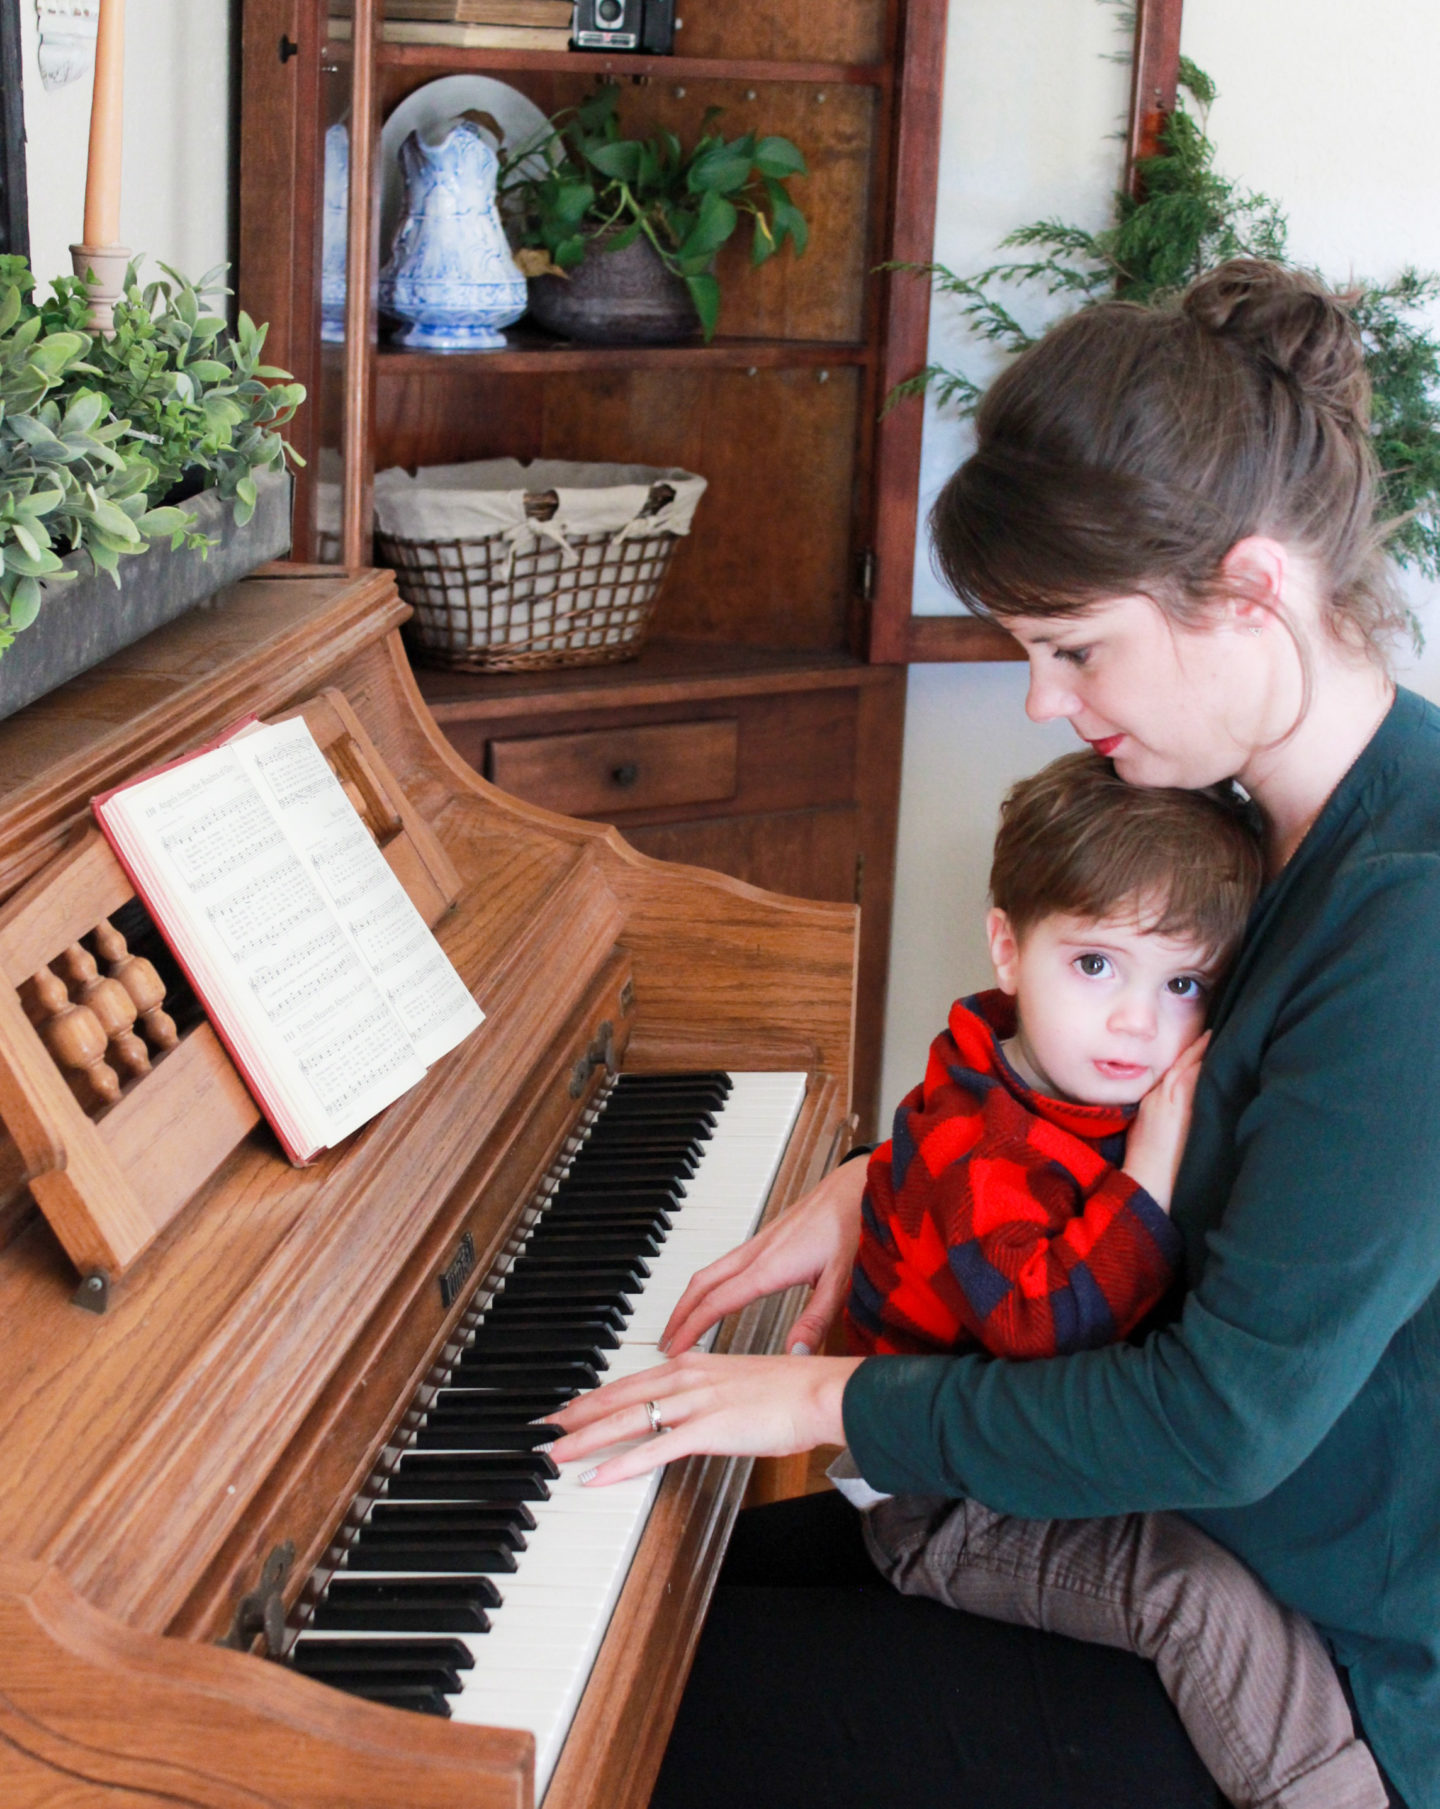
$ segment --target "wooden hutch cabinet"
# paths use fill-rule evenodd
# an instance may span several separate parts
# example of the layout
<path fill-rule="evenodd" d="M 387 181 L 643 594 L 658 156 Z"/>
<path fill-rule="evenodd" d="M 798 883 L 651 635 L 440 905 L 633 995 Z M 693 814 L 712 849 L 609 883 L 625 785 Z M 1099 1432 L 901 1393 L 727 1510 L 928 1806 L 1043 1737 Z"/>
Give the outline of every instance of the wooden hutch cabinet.
<path fill-rule="evenodd" d="M 928 260 L 933 234 L 946 0 L 684 0 L 675 57 L 399 46 L 380 41 L 383 0 L 349 0 L 355 43 L 327 41 L 327 0 L 245 0 L 239 300 L 272 328 L 266 356 L 297 374 L 312 394 L 301 421 L 295 558 L 367 562 L 373 470 L 506 455 L 680 465 L 706 476 L 710 486 L 668 576 L 653 637 L 637 661 L 609 667 L 481 676 L 418 667 L 422 692 L 458 751 L 495 784 L 563 812 L 613 822 L 646 853 L 721 869 L 771 889 L 862 904 L 855 1095 L 860 1118 L 873 1122 L 883 1022 L 905 690 L 908 624 L 922 411 L 916 401 L 881 413 L 890 385 L 924 364 L 929 295 L 924 281 L 878 272 L 885 260 Z M 721 331 L 711 345 L 581 347 L 521 325 L 496 352 L 427 353 L 390 346 L 376 319 L 378 125 L 403 96 L 438 76 L 466 71 L 504 79 L 552 114 L 605 80 L 618 80 L 626 132 L 668 127 L 691 139 L 707 107 L 722 107 L 721 130 L 786 134 L 802 148 L 811 172 L 791 187 L 812 228 L 806 255 L 785 252 L 753 272 L 740 236 L 720 254 Z M 350 138 L 349 291 L 345 343 L 320 341 L 323 135 L 343 118 Z M 328 474 L 342 511 L 317 529 L 320 480 Z"/>

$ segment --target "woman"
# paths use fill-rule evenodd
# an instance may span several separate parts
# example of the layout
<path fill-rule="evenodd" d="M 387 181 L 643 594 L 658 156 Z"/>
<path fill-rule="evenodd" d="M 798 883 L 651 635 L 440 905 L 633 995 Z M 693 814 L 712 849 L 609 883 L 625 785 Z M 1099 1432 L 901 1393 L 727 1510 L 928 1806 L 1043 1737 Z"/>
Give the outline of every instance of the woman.
<path fill-rule="evenodd" d="M 1178 1318 L 1140 1343 L 1028 1364 L 974 1358 L 731 1359 L 682 1354 L 722 1312 L 802 1279 L 815 1285 L 790 1347 L 815 1351 L 846 1290 L 864 1177 L 847 1164 L 766 1234 L 696 1277 L 671 1322 L 668 1367 L 599 1391 L 565 1411 L 555 1457 L 568 1462 L 647 1429 L 644 1399 L 658 1402 L 664 1433 L 598 1469 L 595 1486 L 692 1452 L 783 1453 L 844 1439 L 875 1488 L 975 1498 L 1014 1515 L 1087 1517 L 1150 1509 L 1181 1509 L 1322 1628 L 1397 1804 L 1440 1809 L 1440 764 L 1440 713 L 1391 684 L 1383 648 L 1399 622 L 1372 519 L 1374 473 L 1359 338 L 1341 306 L 1308 278 L 1240 259 L 1203 278 L 1171 312 L 1108 304 L 1064 322 L 998 380 L 979 410 L 977 451 L 946 486 L 932 519 L 940 563 L 959 596 L 1007 625 L 1030 658 L 1029 714 L 1067 720 L 1133 784 L 1200 786 L 1235 777 L 1264 814 L 1270 878 L 1216 1012 L 1172 1214 L 1186 1241 L 1188 1294 Z M 828 1803 L 1140 1809 L 1217 1801 L 1138 1660 L 882 1595 L 869 1585 L 841 1504 L 824 1498 L 755 1517 L 736 1539 L 656 1802 L 781 1801 L 797 1787 Z"/>

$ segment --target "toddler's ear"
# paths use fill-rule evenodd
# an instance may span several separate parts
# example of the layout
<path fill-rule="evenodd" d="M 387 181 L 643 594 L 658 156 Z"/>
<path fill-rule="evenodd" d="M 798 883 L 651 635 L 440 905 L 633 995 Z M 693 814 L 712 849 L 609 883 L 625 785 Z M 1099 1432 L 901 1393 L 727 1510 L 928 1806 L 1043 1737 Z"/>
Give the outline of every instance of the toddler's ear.
<path fill-rule="evenodd" d="M 1013 997 L 1017 992 L 1020 945 L 1007 913 L 998 907 L 992 907 L 987 914 L 986 932 L 997 984 L 1002 991 Z"/>

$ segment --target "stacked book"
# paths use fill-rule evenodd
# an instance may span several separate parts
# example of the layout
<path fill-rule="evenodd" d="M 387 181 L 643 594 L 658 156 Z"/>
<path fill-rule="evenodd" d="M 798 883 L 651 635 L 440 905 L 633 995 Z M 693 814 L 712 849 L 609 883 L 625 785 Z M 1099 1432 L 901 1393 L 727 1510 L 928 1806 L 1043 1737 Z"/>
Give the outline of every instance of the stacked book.
<path fill-rule="evenodd" d="M 384 0 L 383 40 L 388 43 L 438 45 L 461 48 L 567 50 L 570 42 L 573 0 Z M 333 41 L 351 37 L 350 5 L 347 0 L 332 0 L 329 34 Z"/>

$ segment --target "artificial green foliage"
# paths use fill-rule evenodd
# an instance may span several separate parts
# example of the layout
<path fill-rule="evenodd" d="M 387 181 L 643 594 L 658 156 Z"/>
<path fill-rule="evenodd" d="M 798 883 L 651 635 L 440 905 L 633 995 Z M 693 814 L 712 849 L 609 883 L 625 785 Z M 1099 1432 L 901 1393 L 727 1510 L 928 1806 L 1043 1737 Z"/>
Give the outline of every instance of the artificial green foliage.
<path fill-rule="evenodd" d="M 569 273 L 591 252 L 619 251 L 643 234 L 669 270 L 686 281 L 707 341 L 714 336 L 721 296 L 711 263 L 747 216 L 751 217 L 751 265 L 763 264 L 788 238 L 799 256 L 808 242 L 808 223 L 788 194 L 787 179 L 807 174 L 804 156 L 788 138 L 747 133 L 728 141 L 714 128 L 720 109 L 707 110 L 694 146 L 687 150 L 674 132 L 660 131 L 644 139 L 624 138 L 617 112 L 618 86 L 607 83 L 581 105 L 553 116 L 551 137 L 539 147 L 549 166 L 543 178 L 521 173 L 537 148 L 532 142 L 502 168 L 502 197 L 523 248 L 519 260 L 528 275 Z"/>
<path fill-rule="evenodd" d="M 1117 194 L 1113 224 L 1095 233 L 1051 219 L 1019 227 L 1001 245 L 1032 254 L 962 277 L 940 264 L 890 266 L 929 276 L 939 293 L 954 300 L 968 332 L 1014 356 L 1035 341 L 1006 304 L 1007 292 L 1033 287 L 1078 309 L 1117 297 L 1147 305 L 1163 305 L 1205 271 L 1233 256 L 1252 256 L 1287 263 L 1287 223 L 1275 201 L 1237 186 L 1217 172 L 1204 114 L 1215 97 L 1214 82 L 1188 59 L 1181 58 L 1178 104 L 1165 123 L 1160 153 L 1139 163 L 1141 198 Z M 1440 277 L 1407 270 L 1387 285 L 1357 284 L 1354 313 L 1362 335 L 1374 395 L 1373 430 L 1383 477 L 1382 512 L 1396 521 L 1390 545 L 1398 561 L 1440 578 L 1440 343 L 1416 316 L 1440 295 Z M 981 395 L 980 386 L 960 369 L 933 363 L 892 390 L 886 405 L 933 388 L 939 402 L 971 414 Z"/>
<path fill-rule="evenodd" d="M 238 339 L 221 338 L 224 322 L 202 310 L 197 289 L 177 276 L 141 291 L 129 275 L 113 341 L 86 331 L 84 285 L 61 278 L 44 304 L 34 301 L 34 278 L 22 257 L 0 259 L 0 655 L 37 616 L 46 586 L 78 575 L 62 566 L 62 554 L 80 548 L 119 585 L 120 560 L 161 539 L 203 547 L 209 543 L 193 532 L 194 515 L 162 501 L 178 479 L 198 469 L 230 499 L 237 522 L 248 519 L 256 503 L 252 472 L 283 459 L 289 451 L 278 432 L 304 397 L 302 386 L 265 380 L 287 377 L 258 363 L 264 333 L 242 315 Z"/>

